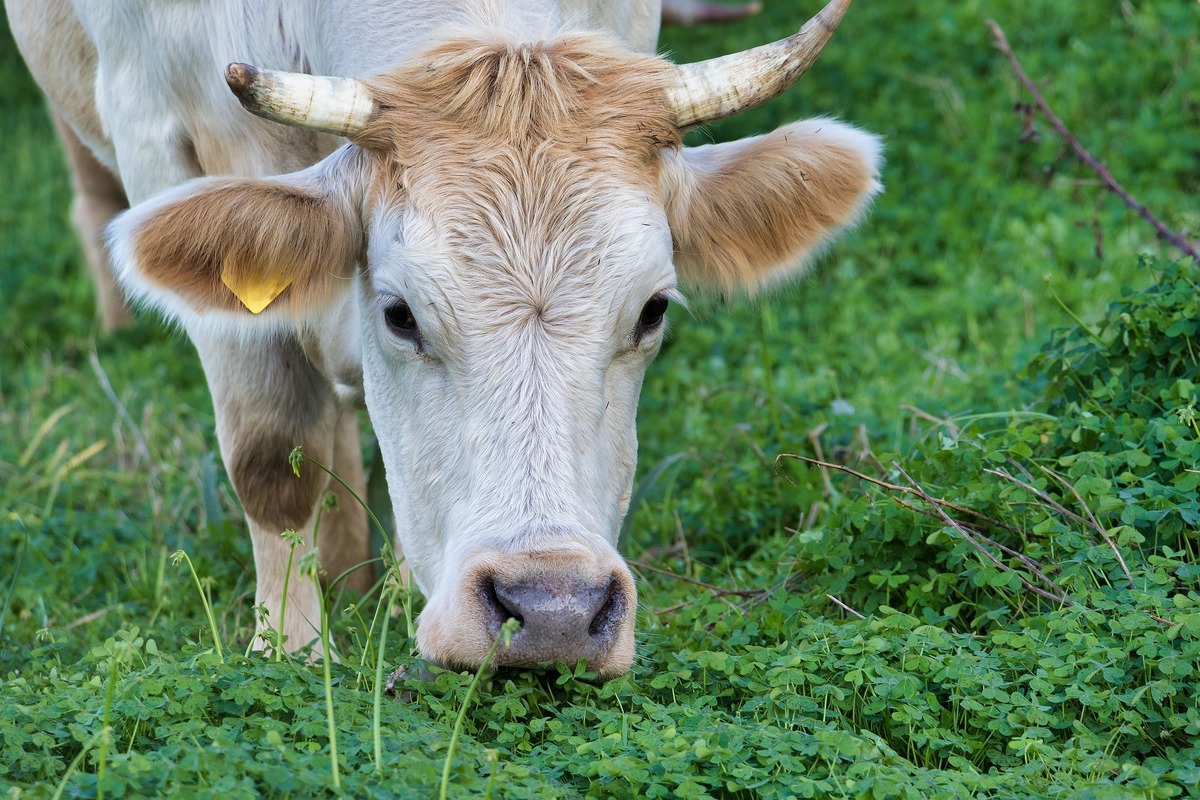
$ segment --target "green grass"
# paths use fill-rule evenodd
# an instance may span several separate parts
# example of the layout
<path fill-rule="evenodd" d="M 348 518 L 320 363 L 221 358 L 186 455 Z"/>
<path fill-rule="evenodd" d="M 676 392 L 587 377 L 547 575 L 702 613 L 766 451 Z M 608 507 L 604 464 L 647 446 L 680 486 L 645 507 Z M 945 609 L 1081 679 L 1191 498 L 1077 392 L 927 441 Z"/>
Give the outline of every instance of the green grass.
<path fill-rule="evenodd" d="M 640 564 L 639 658 L 631 675 L 598 687 L 572 669 L 399 681 L 400 696 L 376 702 L 385 665 L 417 671 L 411 625 L 391 619 L 384 654 L 378 600 L 331 593 L 328 612 L 341 663 L 329 669 L 244 653 L 254 626 L 250 541 L 217 455 L 210 400 L 191 345 L 148 317 L 115 336 L 97 332 L 89 287 L 67 219 L 68 183 L 43 104 L 8 38 L 0 42 L 0 137 L 8 169 L 0 223 L 0 786 L 9 796 L 320 795 L 399 797 L 535 797 L 1151 797 L 1200 796 L 1200 553 L 1197 277 L 1062 147 L 1039 119 L 1029 142 L 1013 103 L 1024 99 L 983 24 L 996 18 L 1049 103 L 1127 188 L 1175 229 L 1200 229 L 1200 5 L 1167 0 L 1120 4 L 965 0 L 952 4 L 860 2 L 801 86 L 764 108 L 693 135 L 696 141 L 744 136 L 805 115 L 833 114 L 886 137 L 885 192 L 866 221 L 796 286 L 748 303 L 702 303 L 691 318 L 672 311 L 672 339 L 650 371 L 641 400 L 639 495 L 621 549 Z M 727 27 L 667 32 L 663 44 L 680 60 L 696 60 L 786 34 L 808 9 L 773 1 L 759 19 Z M 892 489 L 776 456 L 783 452 L 849 465 Z M 185 550 L 202 589 L 170 554 Z"/>

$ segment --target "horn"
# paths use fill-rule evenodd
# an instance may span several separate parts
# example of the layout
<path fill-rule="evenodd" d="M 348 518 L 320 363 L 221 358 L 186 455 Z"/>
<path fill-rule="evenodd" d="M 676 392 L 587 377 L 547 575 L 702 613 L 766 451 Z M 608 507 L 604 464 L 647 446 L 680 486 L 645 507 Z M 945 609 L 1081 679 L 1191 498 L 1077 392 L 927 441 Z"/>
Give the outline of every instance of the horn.
<path fill-rule="evenodd" d="M 328 77 L 261 69 L 248 64 L 234 62 L 226 67 L 226 81 L 245 109 L 261 117 L 285 124 L 342 136 L 350 136 L 362 130 L 374 109 L 374 102 L 368 89 L 359 81 L 349 78 Z"/>
<path fill-rule="evenodd" d="M 816 59 L 840 22 L 852 0 L 832 0 L 791 37 L 734 54 L 677 67 L 677 81 L 668 91 L 668 100 L 676 114 L 679 127 L 683 128 L 728 117 L 757 106 L 779 95 L 795 84 Z"/>

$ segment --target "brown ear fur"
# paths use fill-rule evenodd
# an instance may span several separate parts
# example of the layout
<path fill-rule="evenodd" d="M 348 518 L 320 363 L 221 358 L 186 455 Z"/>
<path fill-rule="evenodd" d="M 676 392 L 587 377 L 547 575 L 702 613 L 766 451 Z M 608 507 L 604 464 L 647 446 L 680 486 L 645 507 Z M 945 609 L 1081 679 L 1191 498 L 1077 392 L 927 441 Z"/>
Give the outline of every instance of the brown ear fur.
<path fill-rule="evenodd" d="M 793 123 L 762 137 L 665 153 L 663 183 L 669 222 L 675 243 L 677 271 L 682 281 L 700 289 L 750 291 L 800 271 L 807 259 L 839 231 L 855 222 L 872 196 L 882 188 L 877 180 L 880 163 L 880 146 L 876 137 L 832 120 L 820 119 Z"/>
<path fill-rule="evenodd" d="M 117 223 L 115 237 L 129 236 L 123 250 L 130 255 L 127 273 L 135 285 L 140 283 L 146 295 L 173 294 L 199 313 L 211 310 L 250 313 L 222 278 L 235 285 L 288 284 L 268 308 L 300 316 L 312 308 L 327 305 L 344 292 L 363 248 L 362 224 L 357 212 L 345 198 L 323 190 L 317 181 L 300 181 L 289 175 L 283 179 L 263 180 L 206 179 L 190 185 L 191 189 L 177 200 L 148 201 L 152 208 L 135 210 L 125 225 Z"/>

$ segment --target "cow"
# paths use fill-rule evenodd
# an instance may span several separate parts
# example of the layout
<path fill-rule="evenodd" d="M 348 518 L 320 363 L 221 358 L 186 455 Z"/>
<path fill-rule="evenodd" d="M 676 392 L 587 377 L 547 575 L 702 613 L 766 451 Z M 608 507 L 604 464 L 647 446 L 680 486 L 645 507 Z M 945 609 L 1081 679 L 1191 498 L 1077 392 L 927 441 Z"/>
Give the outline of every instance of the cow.
<path fill-rule="evenodd" d="M 335 576 L 370 558 L 365 516 L 347 489 L 316 468 L 293 473 L 288 456 L 298 444 L 360 494 L 364 483 L 356 409 L 364 403 L 379 442 L 396 520 L 396 544 L 427 602 L 418 622 L 417 644 L 427 660 L 452 669 L 477 668 L 509 617 L 522 625 L 494 666 L 584 662 L 600 680 L 624 674 L 632 664 L 637 590 L 615 543 L 630 501 L 636 458 L 635 412 L 644 373 L 662 344 L 667 307 L 691 292 L 745 293 L 795 276 L 832 237 L 858 220 L 879 188 L 880 142 L 872 135 L 830 118 L 794 122 L 762 136 L 692 148 L 681 143 L 685 130 L 756 106 L 791 87 L 815 59 L 846 12 L 850 0 L 833 0 L 790 38 L 705 62 L 677 65 L 653 54 L 661 10 L 654 2 L 331 0 L 6 0 L 13 32 L 63 128 L 76 174 L 99 170 L 113 179 L 92 187 L 77 177 L 77 222 L 111 260 L 126 292 L 183 327 L 196 347 L 211 391 L 222 458 L 247 519 L 254 553 L 260 648 L 280 621 L 289 651 L 311 644 L 320 618 L 316 587 L 288 572 L 313 545 L 318 517 L 321 566 Z M 284 529 L 307 537 L 292 560 Z M 99 234 L 105 211 L 131 205 Z M 329 490 L 340 496 L 336 509 L 320 509 Z"/>

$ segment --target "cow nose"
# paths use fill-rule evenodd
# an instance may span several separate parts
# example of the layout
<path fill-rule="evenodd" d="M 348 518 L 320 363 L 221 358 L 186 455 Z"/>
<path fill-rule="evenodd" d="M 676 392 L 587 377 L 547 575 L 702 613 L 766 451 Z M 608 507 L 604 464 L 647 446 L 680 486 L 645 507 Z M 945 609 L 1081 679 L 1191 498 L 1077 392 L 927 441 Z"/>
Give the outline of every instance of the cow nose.
<path fill-rule="evenodd" d="M 620 580 L 611 575 L 599 583 L 551 580 L 508 582 L 496 576 L 487 576 L 480 581 L 478 595 L 486 614 L 488 631 L 495 638 L 504 622 L 511 617 L 521 623 L 521 628 L 498 661 L 507 666 L 535 666 L 544 662 L 560 661 L 572 665 L 583 659 L 594 666 L 605 661 L 619 636 L 628 610 L 629 600 Z"/>

